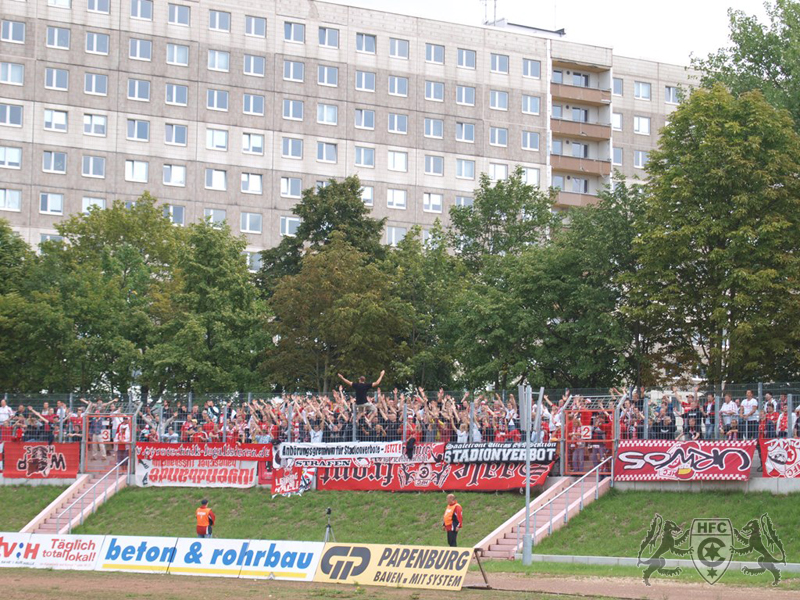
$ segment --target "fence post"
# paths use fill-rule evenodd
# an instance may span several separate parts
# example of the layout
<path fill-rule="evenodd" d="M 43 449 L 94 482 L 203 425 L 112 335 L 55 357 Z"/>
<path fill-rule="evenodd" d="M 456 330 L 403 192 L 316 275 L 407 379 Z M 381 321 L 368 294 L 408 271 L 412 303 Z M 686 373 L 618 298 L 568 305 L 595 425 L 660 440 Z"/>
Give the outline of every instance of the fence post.
<path fill-rule="evenodd" d="M 187 417 L 190 417 L 192 412 L 193 404 L 193 395 L 192 391 L 189 391 L 188 396 L 188 398 Z"/>
<path fill-rule="evenodd" d="M 561 441 L 562 449 L 560 463 L 561 461 L 561 475 L 562 477 L 566 476 L 567 457 L 566 457 L 568 446 L 566 436 L 567 431 L 566 414 L 566 403 L 562 411 L 561 426 L 562 431 L 561 434 Z"/>
<path fill-rule="evenodd" d="M 476 442 L 473 438 L 473 434 L 475 427 L 475 401 L 473 400 L 470 404 L 470 419 L 468 440 L 471 442 Z"/>
<path fill-rule="evenodd" d="M 759 382 L 758 385 L 758 407 L 759 415 L 761 410 L 764 410 L 763 389 L 763 382 Z"/>
<path fill-rule="evenodd" d="M 407 406 L 404 400 L 402 415 L 403 422 L 402 439 L 404 445 L 407 441 L 407 429 L 408 423 Z"/>
<path fill-rule="evenodd" d="M 69 407 L 70 415 L 73 411 L 73 394 L 71 391 L 69 394 Z"/>
<path fill-rule="evenodd" d="M 790 439 L 794 438 L 794 428 L 792 418 L 794 410 L 793 401 L 793 394 L 787 394 L 787 437 Z"/>
<path fill-rule="evenodd" d="M 352 415 L 351 413 L 352 427 L 352 441 L 357 443 L 357 414 L 358 416 L 357 405 L 352 402 L 351 407 Z"/>
<path fill-rule="evenodd" d="M 287 440 L 290 444 L 292 442 L 293 428 L 293 406 L 290 402 L 288 405 L 288 416 Z"/>
<path fill-rule="evenodd" d="M 723 425 L 722 416 L 720 412 L 721 408 L 721 397 L 716 393 L 714 397 L 715 407 L 714 432 L 714 439 L 719 441 L 720 437 L 720 430 Z"/>
<path fill-rule="evenodd" d="M 642 398 L 643 410 L 643 419 L 644 417 L 643 427 L 644 439 L 647 440 L 649 439 L 649 423 L 650 407 L 650 403 L 647 397 L 644 393 Z"/>
<path fill-rule="evenodd" d="M 223 426 L 223 435 L 222 437 L 223 443 L 227 443 L 227 424 L 228 406 L 227 401 L 223 406 L 223 414 L 222 418 Z M 291 418 L 290 420 L 290 432 L 291 430 Z M 288 440 L 291 441 L 291 439 Z"/>

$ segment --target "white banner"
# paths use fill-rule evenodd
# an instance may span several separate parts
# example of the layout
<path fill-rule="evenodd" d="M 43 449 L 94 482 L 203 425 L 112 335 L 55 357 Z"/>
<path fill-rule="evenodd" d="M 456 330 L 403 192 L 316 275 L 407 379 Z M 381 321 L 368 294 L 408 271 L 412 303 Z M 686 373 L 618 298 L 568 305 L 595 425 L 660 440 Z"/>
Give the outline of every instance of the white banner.
<path fill-rule="evenodd" d="M 141 459 L 136 464 L 136 486 L 143 487 L 226 487 L 246 488 L 255 486 L 257 482 L 257 469 L 258 463 L 254 461 L 240 461 L 210 465 L 204 460 L 187 460 L 172 464 Z"/>
<path fill-rule="evenodd" d="M 102 571 L 122 571 L 144 573 L 166 573 L 176 551 L 177 537 L 143 537 L 121 536 L 107 536 L 100 552 L 95 570 Z"/>
<path fill-rule="evenodd" d="M 169 573 L 187 575 L 237 577 L 311 581 L 314 576 L 324 544 L 313 542 L 294 542 L 250 540 L 200 539 L 181 538 L 178 541 L 174 558 L 169 568 Z"/>
<path fill-rule="evenodd" d="M 30 544 L 31 534 L 15 533 L 2 533 L 0 536 L 0 567 L 33 567 L 40 549 L 40 544 Z"/>
<path fill-rule="evenodd" d="M 52 535 L 32 534 L 29 542 L 32 546 L 38 544 L 39 548 L 33 567 L 45 569 L 82 570 L 93 570 L 105 536 L 95 535 Z"/>
<path fill-rule="evenodd" d="M 392 459 L 401 457 L 406 449 L 402 442 L 345 442 L 332 444 L 318 443 L 291 443 L 285 442 L 275 453 L 275 461 L 284 467 L 291 466 L 304 466 L 308 467 L 327 466 L 357 466 L 361 463 L 366 466 L 376 459 Z"/>

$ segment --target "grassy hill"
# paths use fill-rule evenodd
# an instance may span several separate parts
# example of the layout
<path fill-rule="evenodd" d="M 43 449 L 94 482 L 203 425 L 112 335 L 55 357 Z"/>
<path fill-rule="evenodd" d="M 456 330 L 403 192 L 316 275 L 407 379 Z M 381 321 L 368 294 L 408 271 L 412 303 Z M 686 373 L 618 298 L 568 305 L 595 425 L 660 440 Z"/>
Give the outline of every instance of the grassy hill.
<path fill-rule="evenodd" d="M 271 499 L 268 489 L 239 489 L 141 488 L 130 487 L 122 490 L 104 505 L 74 533 L 134 535 L 155 535 L 190 537 L 195 535 L 194 511 L 205 496 L 217 516 L 217 524 L 214 528 L 215 537 L 320 541 L 324 538 L 327 506 L 332 508 L 331 522 L 337 541 L 346 542 L 446 545 L 446 537 L 440 526 L 447 498 L 443 493 L 332 492 L 316 491 L 297 497 Z M 475 544 L 524 506 L 524 497 L 517 493 L 462 493 L 456 495 L 464 510 L 465 527 L 459 535 L 459 546 L 469 546 Z"/>
<path fill-rule="evenodd" d="M 65 486 L 54 486 L 46 485 L 36 486 L 21 485 L 17 486 L 0 486 L 0 505 L 3 517 L 0 526 L 0 530 L 10 532 L 16 532 L 26 525 L 65 490 Z"/>

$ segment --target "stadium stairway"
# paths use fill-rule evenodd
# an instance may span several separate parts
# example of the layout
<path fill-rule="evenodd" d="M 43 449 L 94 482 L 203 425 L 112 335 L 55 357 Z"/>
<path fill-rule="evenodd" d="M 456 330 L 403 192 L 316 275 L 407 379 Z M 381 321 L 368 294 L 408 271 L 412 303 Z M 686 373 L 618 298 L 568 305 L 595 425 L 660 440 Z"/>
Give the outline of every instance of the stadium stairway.
<path fill-rule="evenodd" d="M 20 533 L 63 534 L 69 533 L 72 529 L 80 524 L 99 507 L 127 484 L 126 473 L 120 475 L 99 473 L 84 474 L 79 476 L 74 483 L 23 528 Z"/>
<path fill-rule="evenodd" d="M 543 509 L 530 520 L 530 531 L 535 545 L 550 534 L 551 513 L 552 515 L 552 531 L 556 531 L 565 525 L 565 512 L 569 520 L 595 499 L 595 487 L 599 498 L 610 489 L 610 478 L 602 479 L 597 487 L 594 482 L 585 481 L 582 491 L 579 486 L 571 489 L 569 494 L 560 494 L 579 478 L 567 477 L 560 478 L 552 478 L 547 489 L 531 501 L 531 516 L 536 510 Z M 525 508 L 523 508 L 475 546 L 475 550 L 484 558 L 513 560 L 522 550 L 521 545 L 525 527 Z"/>

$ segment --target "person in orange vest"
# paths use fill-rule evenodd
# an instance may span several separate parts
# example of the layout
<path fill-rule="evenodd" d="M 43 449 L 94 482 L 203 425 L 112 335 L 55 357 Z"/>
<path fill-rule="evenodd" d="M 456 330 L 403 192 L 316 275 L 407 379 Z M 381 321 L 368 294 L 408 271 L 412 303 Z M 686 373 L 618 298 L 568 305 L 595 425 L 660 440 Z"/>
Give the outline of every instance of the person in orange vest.
<path fill-rule="evenodd" d="M 463 517 L 461 505 L 457 503 L 455 496 L 450 493 L 447 497 L 448 504 L 445 511 L 443 519 L 443 528 L 447 533 L 447 540 L 450 547 L 457 547 L 457 535 L 463 524 Z"/>
<path fill-rule="evenodd" d="M 215 516 L 212 510 L 208 506 L 208 500 L 204 498 L 201 502 L 201 506 L 196 509 L 197 531 L 198 537 L 203 538 L 212 538 L 212 528 L 215 522 Z"/>

